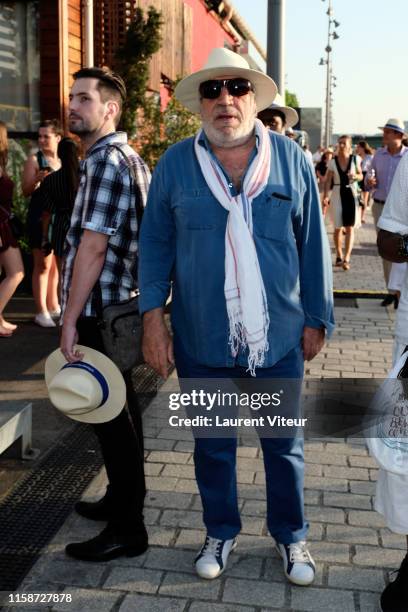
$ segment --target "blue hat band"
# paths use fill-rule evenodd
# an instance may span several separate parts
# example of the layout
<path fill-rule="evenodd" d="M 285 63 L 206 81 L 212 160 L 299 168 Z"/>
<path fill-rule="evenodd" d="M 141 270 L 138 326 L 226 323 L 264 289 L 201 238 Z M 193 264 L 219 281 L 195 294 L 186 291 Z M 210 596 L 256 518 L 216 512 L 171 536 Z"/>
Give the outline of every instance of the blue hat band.
<path fill-rule="evenodd" d="M 401 133 L 404 133 L 405 131 L 404 129 L 397 125 L 387 123 L 384 127 L 385 128 L 391 129 L 397 131 Z"/>
<path fill-rule="evenodd" d="M 102 392 L 102 399 L 98 407 L 102 406 L 107 400 L 109 395 L 109 389 L 108 384 L 105 378 L 101 372 L 89 363 L 82 361 L 78 361 L 76 362 L 68 363 L 64 365 L 61 369 L 62 370 L 69 368 L 73 368 L 80 369 L 84 370 L 91 374 L 97 381 L 100 385 Z"/>

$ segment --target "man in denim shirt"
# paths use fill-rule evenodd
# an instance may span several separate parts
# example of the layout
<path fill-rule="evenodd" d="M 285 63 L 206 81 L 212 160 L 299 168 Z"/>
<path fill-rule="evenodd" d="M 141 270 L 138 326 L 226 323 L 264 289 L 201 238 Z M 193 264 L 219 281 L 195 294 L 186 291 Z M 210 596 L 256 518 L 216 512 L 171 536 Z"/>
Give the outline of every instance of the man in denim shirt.
<path fill-rule="evenodd" d="M 283 136 L 268 131 L 256 117 L 257 112 L 270 105 L 276 95 L 276 86 L 269 77 L 250 68 L 243 58 L 227 49 L 214 49 L 203 69 L 182 80 L 174 93 L 190 110 L 201 114 L 203 128 L 195 138 L 187 139 L 170 148 L 158 163 L 153 176 L 140 237 L 140 303 L 144 324 L 144 353 L 147 362 L 165 378 L 174 361 L 180 379 L 292 378 L 302 380 L 304 360 L 311 360 L 322 348 L 326 331 L 330 333 L 333 327 L 333 317 L 330 257 L 320 211 L 319 198 L 312 170 L 300 147 Z M 303 510 L 303 439 L 293 438 L 261 438 L 266 474 L 268 528 L 283 559 L 285 575 L 295 584 L 308 585 L 314 580 L 314 564 L 304 540 L 308 529 Z M 215 578 L 223 572 L 241 526 L 237 502 L 235 459 L 237 438 L 198 437 L 195 442 L 195 471 L 203 505 L 207 537 L 195 561 L 197 573 L 205 579 Z M 172 291 L 172 321 L 175 345 L 164 324 L 163 311 L 171 287 Z"/>

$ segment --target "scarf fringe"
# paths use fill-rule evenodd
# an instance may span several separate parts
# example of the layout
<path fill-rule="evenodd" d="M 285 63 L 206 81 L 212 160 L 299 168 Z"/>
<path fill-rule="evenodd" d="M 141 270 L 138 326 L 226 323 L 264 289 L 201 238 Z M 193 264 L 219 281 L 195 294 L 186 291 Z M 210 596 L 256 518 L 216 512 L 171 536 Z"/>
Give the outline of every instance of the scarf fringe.
<path fill-rule="evenodd" d="M 236 312 L 228 312 L 229 318 L 229 325 L 230 329 L 229 338 L 229 343 L 231 350 L 232 355 L 234 358 L 238 355 L 239 348 L 246 348 L 246 334 L 244 326 L 242 321 L 239 317 L 239 313 L 235 311 Z"/>
<path fill-rule="evenodd" d="M 256 376 L 255 367 L 262 367 L 264 364 L 266 354 L 269 348 L 268 342 L 266 342 L 265 346 L 263 346 L 257 350 L 250 351 L 248 359 L 248 368 L 246 371 L 250 373 L 254 377 Z"/>
<path fill-rule="evenodd" d="M 248 357 L 248 368 L 246 371 L 250 373 L 252 377 L 256 377 L 255 367 L 263 367 L 265 361 L 265 357 L 269 349 L 269 344 L 266 338 L 258 343 L 250 349 L 247 339 L 245 327 L 240 319 L 239 321 L 239 312 L 235 312 L 229 316 L 231 317 L 229 321 L 230 325 L 229 344 L 233 358 L 236 357 L 240 348 L 244 349 L 248 347 L 249 354 Z M 267 317 L 265 335 L 266 336 L 268 325 L 269 327 L 269 317 Z"/>

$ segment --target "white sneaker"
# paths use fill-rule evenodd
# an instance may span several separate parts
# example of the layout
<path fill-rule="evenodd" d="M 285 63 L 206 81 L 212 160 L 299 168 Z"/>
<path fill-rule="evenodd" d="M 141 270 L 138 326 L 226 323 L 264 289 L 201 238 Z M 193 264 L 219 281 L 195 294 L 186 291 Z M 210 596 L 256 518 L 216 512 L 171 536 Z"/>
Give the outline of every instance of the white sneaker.
<path fill-rule="evenodd" d="M 55 319 L 59 319 L 59 318 L 61 315 L 61 308 L 58 308 L 58 309 L 51 311 L 49 311 L 51 318 Z"/>
<path fill-rule="evenodd" d="M 207 579 L 213 579 L 221 575 L 226 568 L 226 564 L 230 553 L 236 546 L 236 539 L 222 540 L 207 536 L 204 545 L 195 560 L 195 565 L 197 573 L 200 577 Z"/>
<path fill-rule="evenodd" d="M 305 541 L 301 541 L 287 545 L 276 542 L 276 547 L 283 560 L 284 568 L 284 572 L 286 576 L 292 583 L 303 586 L 309 585 L 313 582 L 315 574 L 315 564 L 307 548 Z"/>
<path fill-rule="evenodd" d="M 40 313 L 34 316 L 34 322 L 38 325 L 42 327 L 56 327 L 56 325 L 49 313 L 45 313 Z"/>

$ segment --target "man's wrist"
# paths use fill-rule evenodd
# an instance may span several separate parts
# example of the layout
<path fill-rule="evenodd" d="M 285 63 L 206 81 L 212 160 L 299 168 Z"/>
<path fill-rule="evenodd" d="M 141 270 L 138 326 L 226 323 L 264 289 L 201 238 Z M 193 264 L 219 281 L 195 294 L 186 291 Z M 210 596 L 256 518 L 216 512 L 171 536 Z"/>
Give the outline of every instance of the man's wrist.
<path fill-rule="evenodd" d="M 149 310 L 144 313 L 143 312 L 142 318 L 145 323 L 161 321 L 164 317 L 164 308 L 162 307 L 158 307 L 151 310 Z"/>
<path fill-rule="evenodd" d="M 65 326 L 71 326 L 76 327 L 77 322 L 78 318 L 69 313 L 69 311 L 67 311 L 64 313 L 63 324 Z"/>

